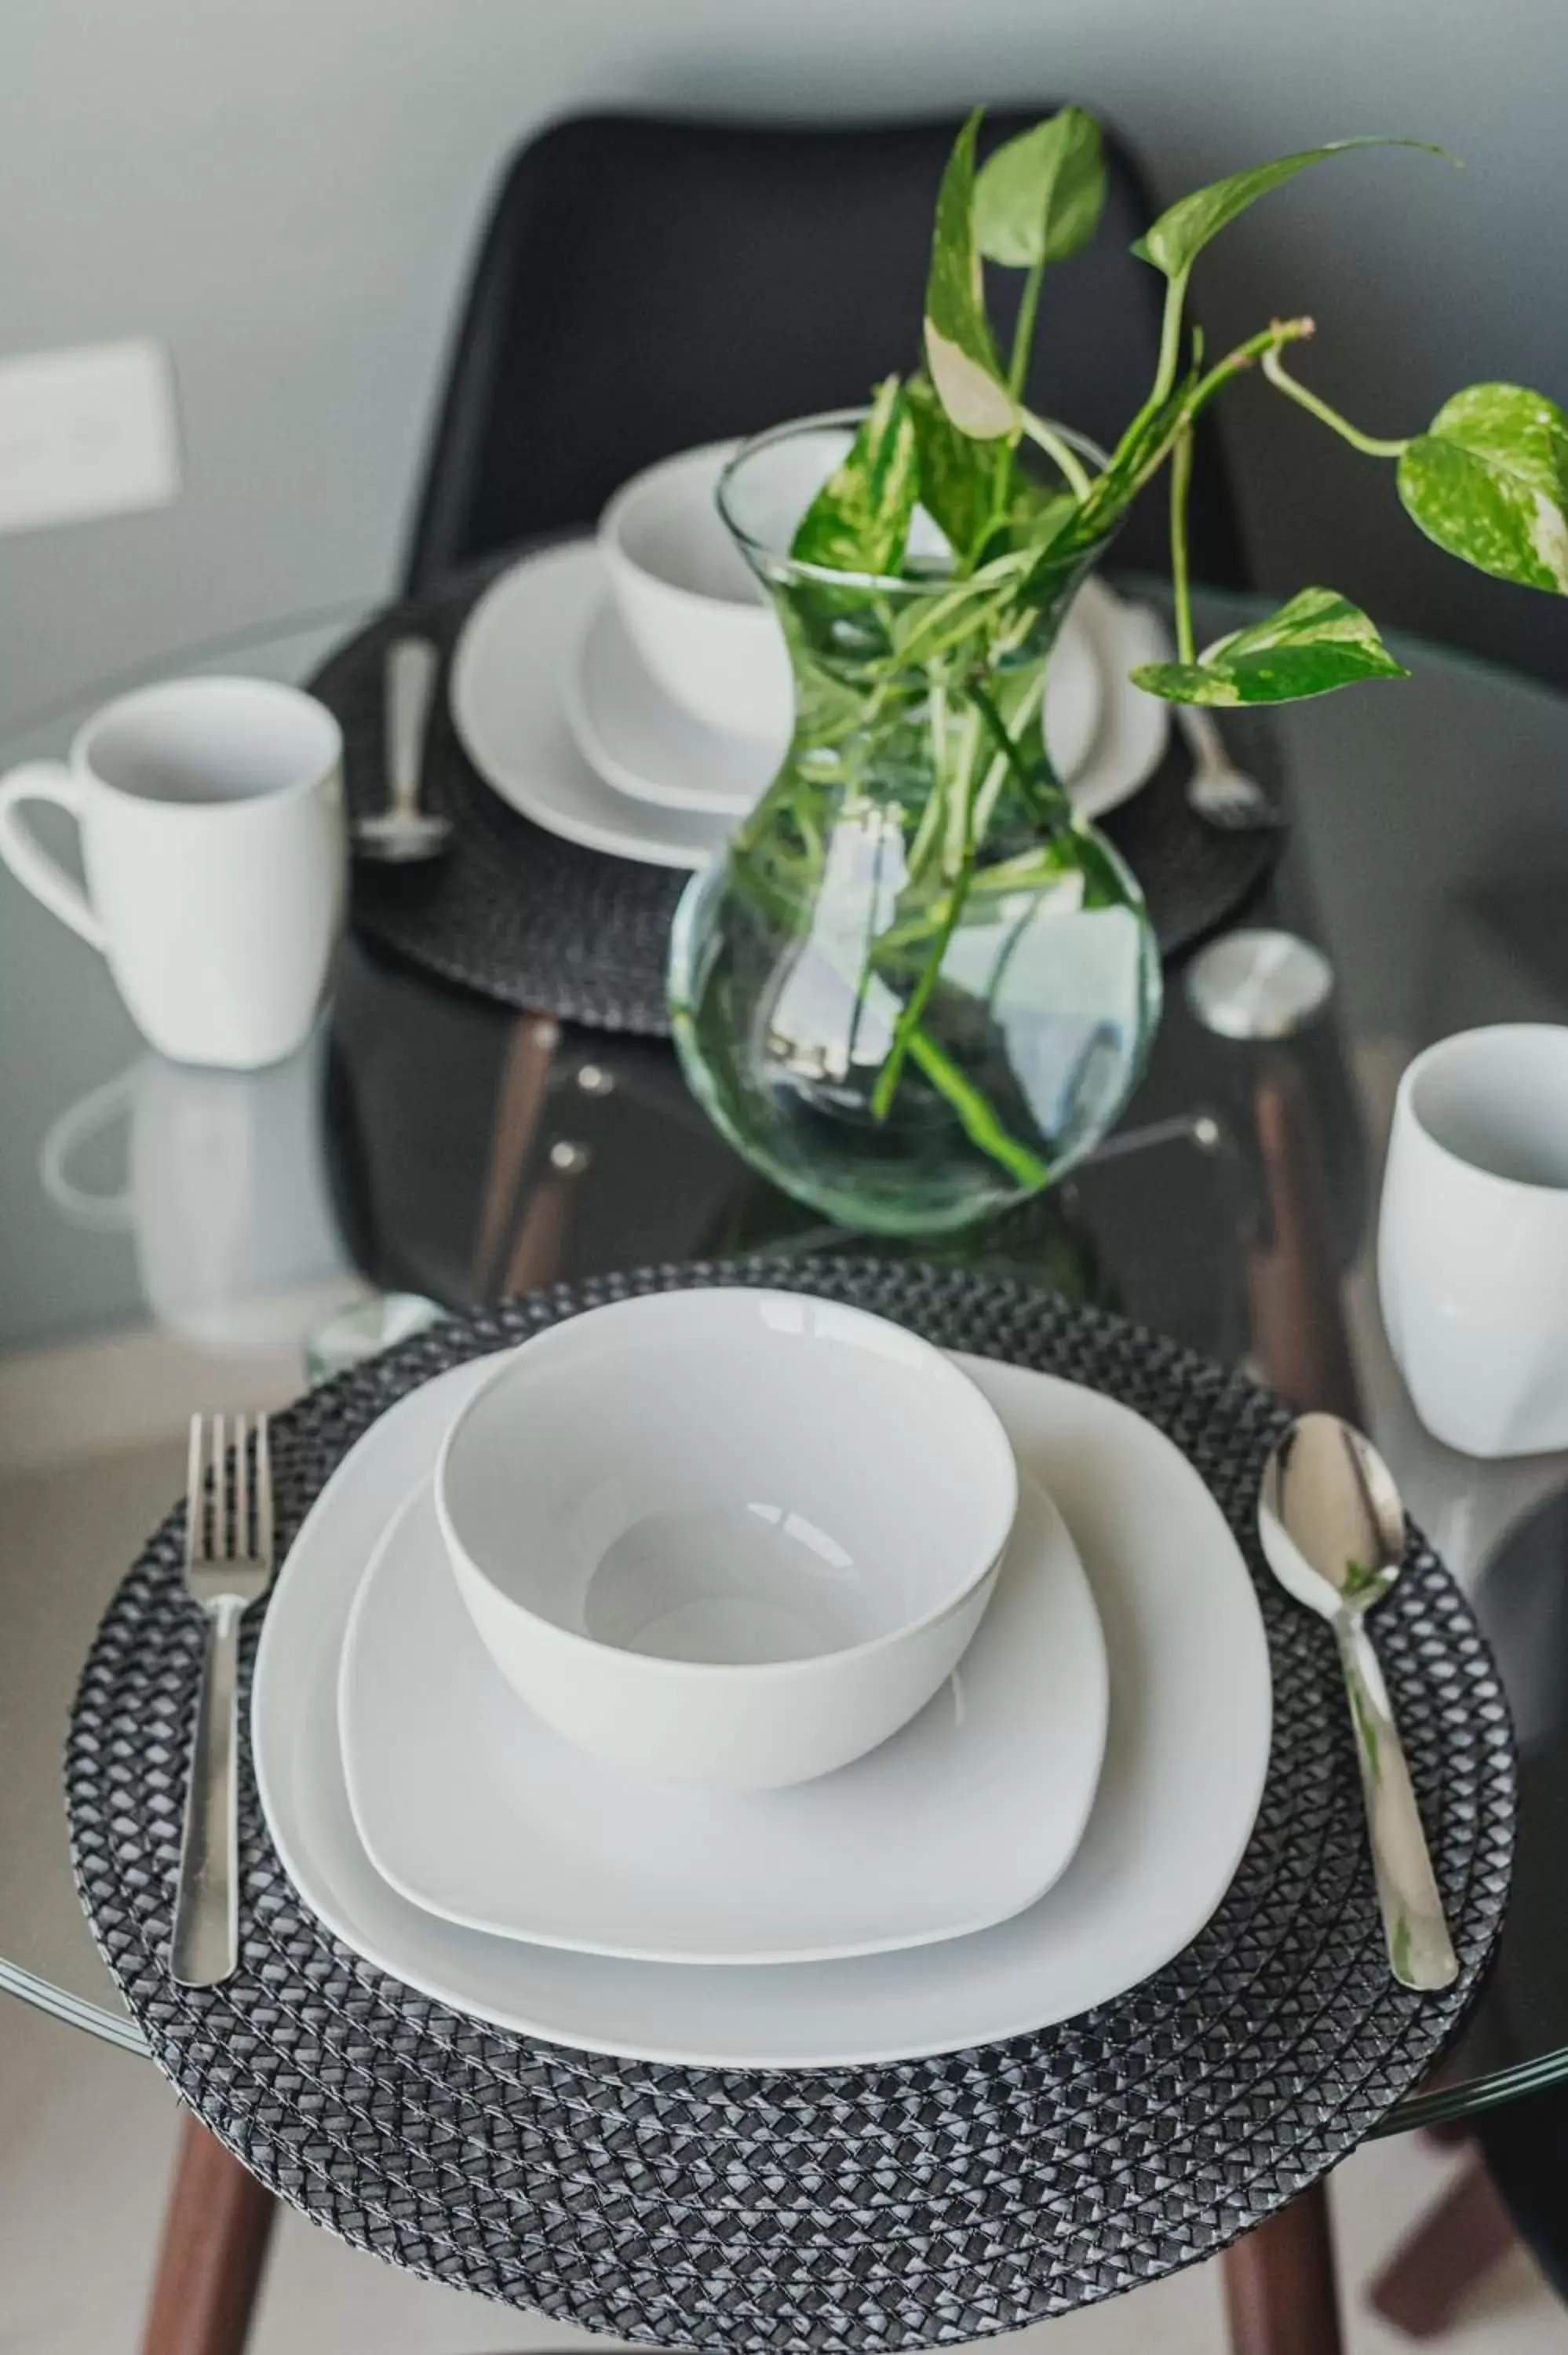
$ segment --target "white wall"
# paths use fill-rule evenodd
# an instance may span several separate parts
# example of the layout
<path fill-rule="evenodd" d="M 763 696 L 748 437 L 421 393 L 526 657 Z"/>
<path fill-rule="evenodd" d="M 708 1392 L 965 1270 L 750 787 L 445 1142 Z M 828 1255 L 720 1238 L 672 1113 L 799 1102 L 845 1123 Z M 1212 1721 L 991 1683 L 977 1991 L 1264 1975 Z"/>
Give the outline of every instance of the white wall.
<path fill-rule="evenodd" d="M 1144 147 L 1165 195 L 1238 164 L 1350 131 L 1404 129 L 1448 143 L 1468 159 L 1462 176 L 1419 156 L 1352 158 L 1275 197 L 1213 250 L 1199 295 L 1213 330 L 1305 306 L 1322 321 L 1312 378 L 1374 432 L 1410 431 L 1461 380 L 1515 375 L 1568 397 L 1568 313 L 1561 298 L 1568 11 L 1558 0 L 5 0 L 0 11 L 0 349 L 21 351 L 148 330 L 169 342 L 178 372 L 188 477 L 183 500 L 166 512 L 0 539 L 0 730 L 79 683 L 221 632 L 376 590 L 390 581 L 456 293 L 489 187 L 508 148 L 542 118 L 589 102 L 757 114 L 858 114 L 1071 93 L 1111 113 Z M 1229 408 L 1254 544 L 1267 581 L 1283 587 L 1321 579 L 1365 599 L 1381 616 L 1563 673 L 1563 608 L 1483 582 L 1425 549 L 1396 511 L 1387 476 L 1249 384 Z"/>

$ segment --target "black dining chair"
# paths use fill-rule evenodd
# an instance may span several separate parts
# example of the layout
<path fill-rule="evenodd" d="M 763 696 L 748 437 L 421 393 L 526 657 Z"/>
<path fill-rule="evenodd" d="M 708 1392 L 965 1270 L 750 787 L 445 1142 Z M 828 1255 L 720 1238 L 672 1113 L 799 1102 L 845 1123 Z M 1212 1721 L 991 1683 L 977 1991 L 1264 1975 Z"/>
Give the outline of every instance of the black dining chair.
<path fill-rule="evenodd" d="M 935 196 L 958 119 L 803 127 L 599 114 L 563 120 L 524 146 L 507 169 L 479 247 L 419 492 L 407 566 L 407 591 L 533 534 L 590 526 L 613 489 L 643 466 L 677 450 L 865 400 L 877 378 L 915 364 Z M 1120 137 L 1107 136 L 1107 200 L 1098 236 L 1047 282 L 1032 403 L 1107 444 L 1140 406 L 1156 367 L 1163 280 L 1128 250 L 1156 210 L 1141 166 Z M 1193 574 L 1216 587 L 1247 583 L 1234 503 L 1211 419 L 1201 427 L 1192 521 Z M 1129 518 L 1117 558 L 1129 566 L 1165 570 L 1164 500 L 1158 493 Z M 1049 109 L 990 116 L 987 147 Z M 1016 297 L 1016 273 L 1001 272 L 996 311 Z"/>

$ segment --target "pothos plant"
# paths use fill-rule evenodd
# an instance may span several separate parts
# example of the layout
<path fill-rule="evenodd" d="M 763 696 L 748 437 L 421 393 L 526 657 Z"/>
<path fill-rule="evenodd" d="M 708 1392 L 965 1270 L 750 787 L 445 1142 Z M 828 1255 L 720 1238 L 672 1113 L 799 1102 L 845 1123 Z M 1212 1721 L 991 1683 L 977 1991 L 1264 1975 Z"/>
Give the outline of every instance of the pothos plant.
<path fill-rule="evenodd" d="M 1159 961 L 1136 882 L 1094 826 L 1075 821 L 1041 729 L 1048 655 L 1065 607 L 1133 501 L 1163 468 L 1169 475 L 1176 656 L 1133 671 L 1138 686 L 1171 701 L 1234 706 L 1278 703 L 1403 670 L 1365 613 L 1330 588 L 1304 588 L 1268 617 L 1197 650 L 1189 587 L 1187 510 L 1196 421 L 1230 382 L 1250 368 L 1369 457 L 1394 463 L 1399 498 L 1431 538 L 1487 572 L 1568 592 L 1568 419 L 1542 396 L 1510 385 L 1474 385 L 1446 402 L 1426 432 L 1399 442 L 1365 434 L 1297 378 L 1287 362 L 1313 332 L 1307 317 L 1276 319 L 1211 361 L 1185 312 L 1192 269 L 1211 240 L 1266 193 L 1330 156 L 1379 141 L 1349 140 L 1254 167 L 1191 194 L 1162 214 L 1134 249 L 1165 281 L 1162 334 L 1149 394 L 1107 455 L 1030 410 L 1023 394 L 1036 335 L 1048 332 L 1047 274 L 1095 234 L 1105 196 L 1100 130 L 1088 113 L 1070 106 L 977 162 L 978 113 L 958 137 L 938 193 L 919 367 L 884 382 L 784 548 L 746 527 L 746 484 L 783 438 L 817 432 L 822 420 L 779 429 L 743 450 L 726 479 L 726 514 L 775 598 L 795 668 L 796 727 L 782 769 L 677 918 L 671 969 L 672 1027 L 691 1083 L 726 1135 L 776 1181 L 849 1223 L 904 1233 L 954 1227 L 1046 1184 L 1094 1145 L 1134 1084 L 1159 1014 Z M 1004 357 L 986 310 L 985 264 L 1019 275 L 1016 325 Z"/>
<path fill-rule="evenodd" d="M 1568 419 L 1554 401 L 1515 384 L 1475 383 L 1447 399 L 1425 431 L 1404 439 L 1365 433 L 1297 378 L 1285 356 L 1314 335 L 1310 317 L 1277 318 L 1206 365 L 1201 334 L 1184 315 L 1192 268 L 1212 239 L 1268 192 L 1324 160 L 1366 145 L 1399 145 L 1443 155 L 1425 143 L 1381 138 L 1345 139 L 1252 167 L 1191 193 L 1168 208 L 1132 249 L 1166 281 L 1162 331 L 1153 384 L 1100 469 L 1022 398 L 1047 271 L 1087 244 L 1097 227 L 1105 195 L 1100 129 L 1091 115 L 1072 105 L 1002 145 L 977 170 L 978 109 L 957 138 L 938 197 L 924 322 L 924 368 L 882 385 L 849 455 L 805 514 L 793 547 L 798 558 L 851 571 L 897 575 L 915 505 L 923 505 L 951 545 L 953 587 L 992 602 L 997 636 L 1079 552 L 1101 543 L 1136 496 L 1167 465 L 1177 660 L 1142 665 L 1131 674 L 1139 686 L 1171 701 L 1225 706 L 1287 702 L 1367 678 L 1405 676 L 1369 617 L 1347 598 L 1320 585 L 1302 589 L 1265 619 L 1196 650 L 1189 585 L 1187 510 L 1195 421 L 1231 380 L 1256 367 L 1273 388 L 1370 458 L 1393 463 L 1398 498 L 1421 530 L 1453 555 L 1500 579 L 1568 594 Z M 981 261 L 1022 273 L 1015 331 L 1004 363 L 987 314 Z M 1063 487 L 1046 496 L 1018 462 L 1026 442 L 1047 453 Z"/>

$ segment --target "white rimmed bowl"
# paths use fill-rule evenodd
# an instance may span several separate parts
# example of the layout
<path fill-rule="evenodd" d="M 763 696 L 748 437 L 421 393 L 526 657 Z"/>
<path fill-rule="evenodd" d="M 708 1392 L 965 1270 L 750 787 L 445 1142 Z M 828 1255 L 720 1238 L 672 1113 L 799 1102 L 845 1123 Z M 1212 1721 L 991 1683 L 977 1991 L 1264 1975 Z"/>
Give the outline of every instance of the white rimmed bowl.
<path fill-rule="evenodd" d="M 631 478 L 611 497 L 601 517 L 598 538 L 617 608 L 644 665 L 665 693 L 705 728 L 779 745 L 788 741 L 793 719 L 793 690 L 781 629 L 759 585 L 732 538 L 716 506 L 717 481 L 738 444 L 731 442 L 706 445 L 664 460 Z"/>
<path fill-rule="evenodd" d="M 705 1288 L 620 1302 L 555 1326 L 503 1362 L 455 1419 L 435 1467 L 436 1512 L 460 1593 L 490 1655 L 531 1709 L 579 1746 L 651 1776 L 730 1789 L 773 1788 L 825 1774 L 874 1748 L 911 1719 L 951 1673 L 985 1611 L 1017 1507 L 1017 1470 L 1001 1419 L 969 1380 L 929 1344 L 864 1312 L 793 1294 Z"/>

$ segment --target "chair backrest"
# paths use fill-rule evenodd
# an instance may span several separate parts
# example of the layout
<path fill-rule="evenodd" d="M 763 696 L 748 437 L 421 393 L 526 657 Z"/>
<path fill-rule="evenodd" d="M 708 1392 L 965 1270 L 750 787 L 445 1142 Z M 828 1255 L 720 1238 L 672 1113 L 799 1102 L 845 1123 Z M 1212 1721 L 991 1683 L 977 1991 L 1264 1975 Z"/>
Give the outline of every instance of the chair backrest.
<path fill-rule="evenodd" d="M 865 399 L 878 378 L 915 363 L 935 194 L 957 121 L 801 128 L 597 115 L 560 121 L 522 150 L 509 167 L 479 253 L 427 467 L 407 570 L 408 590 L 534 532 L 591 524 L 612 490 L 641 467 L 676 450 Z M 1140 168 L 1119 139 L 1107 138 L 1108 200 L 1097 240 L 1049 278 L 1031 391 L 1036 406 L 1108 443 L 1137 410 L 1153 378 L 1162 281 L 1127 250 L 1153 214 Z M 1211 432 L 1194 472 L 1193 572 L 1220 585 L 1242 585 L 1246 576 L 1229 486 Z M 1146 499 L 1118 546 L 1118 560 L 1163 570 L 1163 516 Z M 989 119 L 988 144 L 1020 129 L 1044 109 Z"/>

